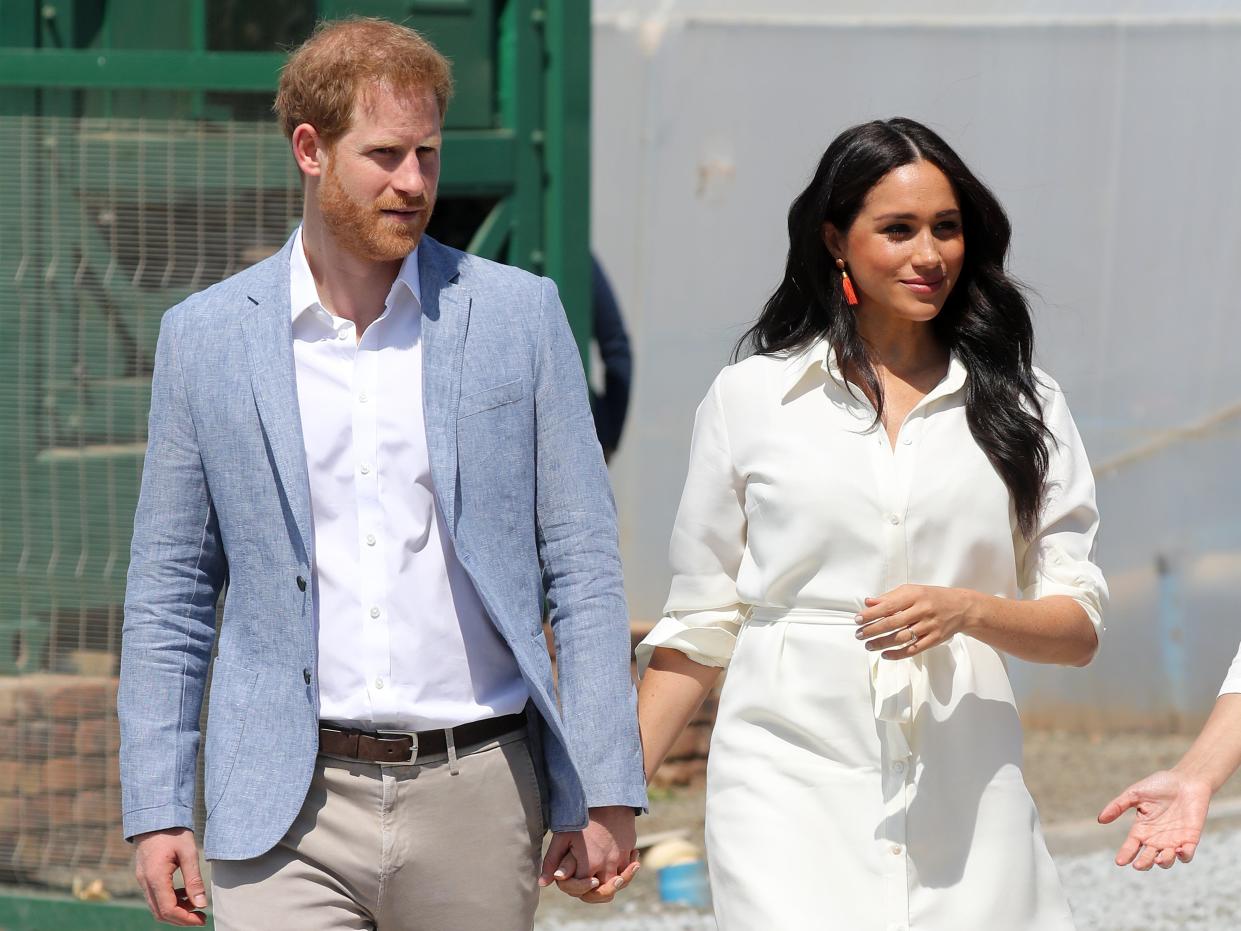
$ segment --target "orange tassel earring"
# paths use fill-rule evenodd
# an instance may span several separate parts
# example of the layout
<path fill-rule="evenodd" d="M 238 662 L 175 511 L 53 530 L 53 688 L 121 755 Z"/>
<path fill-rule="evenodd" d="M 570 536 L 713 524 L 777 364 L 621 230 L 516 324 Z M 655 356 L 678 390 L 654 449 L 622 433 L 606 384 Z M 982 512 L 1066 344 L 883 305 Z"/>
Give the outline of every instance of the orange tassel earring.
<path fill-rule="evenodd" d="M 846 303 L 850 306 L 857 306 L 859 303 L 858 297 L 845 267 L 845 263 L 843 259 L 837 258 L 836 263 L 842 275 L 842 286 Z"/>

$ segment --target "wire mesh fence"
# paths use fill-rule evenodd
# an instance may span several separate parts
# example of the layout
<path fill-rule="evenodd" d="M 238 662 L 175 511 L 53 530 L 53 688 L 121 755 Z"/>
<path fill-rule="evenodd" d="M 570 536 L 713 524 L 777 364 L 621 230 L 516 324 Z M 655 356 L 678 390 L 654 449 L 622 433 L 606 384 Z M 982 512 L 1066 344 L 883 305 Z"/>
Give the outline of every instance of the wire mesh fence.
<path fill-rule="evenodd" d="M 128 551 L 145 443 L 152 357 L 161 314 L 180 299 L 278 250 L 300 217 L 300 185 L 284 139 L 271 125 L 0 116 L 0 121 L 0 312 L 0 566 L 0 883 L 72 888 L 81 895 L 134 893 L 128 845 L 121 838 L 115 699 Z"/>

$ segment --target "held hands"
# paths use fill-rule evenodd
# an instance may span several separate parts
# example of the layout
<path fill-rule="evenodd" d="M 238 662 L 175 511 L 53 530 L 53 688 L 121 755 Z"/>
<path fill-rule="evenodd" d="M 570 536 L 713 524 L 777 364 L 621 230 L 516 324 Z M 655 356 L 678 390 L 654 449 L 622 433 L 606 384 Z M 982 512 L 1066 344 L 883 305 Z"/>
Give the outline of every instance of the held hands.
<path fill-rule="evenodd" d="M 958 632 L 969 629 L 979 614 L 981 596 L 976 592 L 964 589 L 906 584 L 877 597 L 865 599 L 865 607 L 856 617 L 858 638 L 866 640 L 865 647 L 869 651 L 882 650 L 882 658 L 892 660 L 907 658 L 945 642 Z"/>
<path fill-rule="evenodd" d="M 1192 859 L 1203 830 L 1211 794 L 1211 786 L 1204 780 L 1192 778 L 1174 769 L 1155 773 L 1129 787 L 1108 805 L 1098 816 L 1098 821 L 1103 824 L 1114 822 L 1129 808 L 1133 808 L 1137 815 L 1127 837 L 1114 860 L 1119 867 L 1132 863 L 1136 870 L 1146 871 L 1156 864 L 1165 869 L 1171 868 L 1177 860 L 1187 863 Z"/>
<path fill-rule="evenodd" d="M 207 922 L 204 913 L 198 910 L 207 906 L 207 900 L 199 866 L 198 853 L 193 833 L 188 829 L 181 827 L 138 835 L 135 839 L 136 849 L 135 866 L 138 883 L 143 892 L 152 915 L 160 921 L 179 926 L 203 926 Z M 180 869 L 185 888 L 173 888 L 173 874 Z"/>
<path fill-rule="evenodd" d="M 555 881 L 561 890 L 588 903 L 609 903 L 618 891 L 630 882 L 640 866 L 637 861 L 635 819 L 634 810 L 626 806 L 593 807 L 589 811 L 590 822 L 584 831 L 554 834 L 543 863 L 538 883 L 544 887 Z"/>

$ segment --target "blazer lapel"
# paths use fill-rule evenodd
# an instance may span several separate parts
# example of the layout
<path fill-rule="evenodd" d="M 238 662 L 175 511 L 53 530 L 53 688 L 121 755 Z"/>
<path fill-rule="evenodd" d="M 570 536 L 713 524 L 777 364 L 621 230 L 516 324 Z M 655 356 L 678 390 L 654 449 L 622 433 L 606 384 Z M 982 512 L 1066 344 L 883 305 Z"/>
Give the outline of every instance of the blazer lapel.
<path fill-rule="evenodd" d="M 457 450 L 457 414 L 460 391 L 462 364 L 471 303 L 470 294 L 460 285 L 457 255 L 425 235 L 419 249 L 419 269 L 422 310 L 421 330 L 423 385 L 423 408 L 430 465 L 437 501 L 451 533 L 456 536 Z"/>
<path fill-rule="evenodd" d="M 293 239 L 283 249 L 264 263 L 266 275 L 258 275 L 248 297 L 255 306 L 242 322 L 255 401 L 287 507 L 302 541 L 304 555 L 308 568 L 313 562 L 309 484 L 295 375 L 289 290 L 289 255 Z"/>

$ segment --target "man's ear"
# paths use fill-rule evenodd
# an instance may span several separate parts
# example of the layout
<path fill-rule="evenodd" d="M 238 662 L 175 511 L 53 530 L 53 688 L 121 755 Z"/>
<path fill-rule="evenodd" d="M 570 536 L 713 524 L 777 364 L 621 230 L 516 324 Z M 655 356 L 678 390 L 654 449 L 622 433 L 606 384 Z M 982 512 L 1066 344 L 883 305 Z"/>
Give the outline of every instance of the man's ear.
<path fill-rule="evenodd" d="M 295 160 L 302 174 L 309 177 L 319 177 L 326 169 L 329 152 L 315 128 L 307 123 L 301 123 L 294 129 L 290 142 Z"/>
<path fill-rule="evenodd" d="M 845 244 L 845 237 L 832 223 L 825 221 L 821 227 L 821 235 L 825 246 L 833 259 L 847 259 Z"/>

